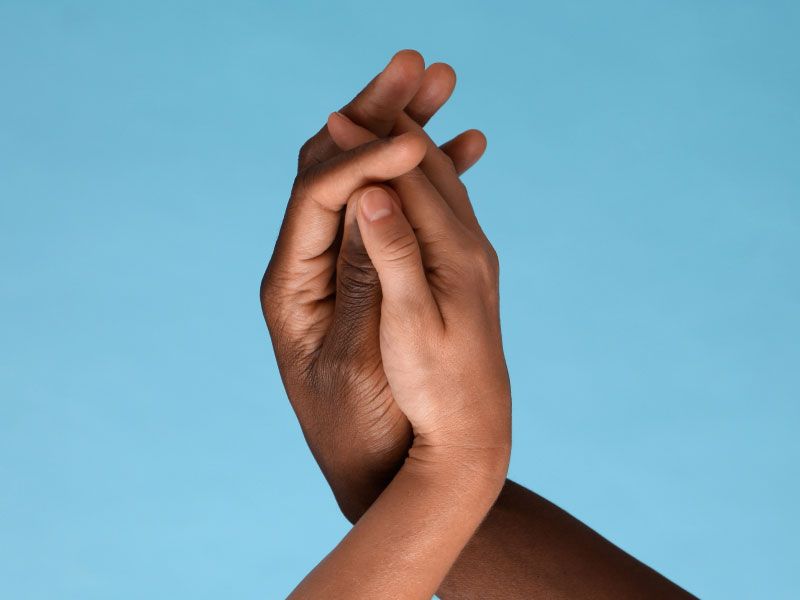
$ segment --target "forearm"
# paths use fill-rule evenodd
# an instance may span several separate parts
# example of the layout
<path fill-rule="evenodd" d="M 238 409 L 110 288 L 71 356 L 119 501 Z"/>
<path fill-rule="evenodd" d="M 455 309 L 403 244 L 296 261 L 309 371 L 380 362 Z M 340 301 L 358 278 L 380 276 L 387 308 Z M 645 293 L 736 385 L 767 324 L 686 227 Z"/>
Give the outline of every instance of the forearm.
<path fill-rule="evenodd" d="M 411 458 L 404 466 L 381 495 L 336 548 L 309 574 L 292 594 L 290 598 L 372 598 L 381 597 L 404 598 L 430 598 L 433 594 L 491 506 L 500 488 L 501 479 L 493 475 L 488 477 L 484 469 L 458 468 L 439 468 Z"/>
<path fill-rule="evenodd" d="M 507 600 L 538 598 L 587 598 L 623 600 L 629 598 L 690 598 L 694 597 L 634 558 L 549 501 L 508 480 L 495 504 L 450 571 L 437 594 L 444 600 L 502 598 Z"/>
<path fill-rule="evenodd" d="M 319 456 L 315 455 L 328 482 L 343 515 L 354 525 L 373 504 L 400 470 L 408 454 L 408 447 L 412 441 L 409 434 L 408 444 L 400 445 L 393 449 L 383 450 L 378 460 L 371 454 L 362 450 L 370 445 L 357 437 L 359 432 L 341 431 L 336 430 L 331 437 L 331 448 Z"/>

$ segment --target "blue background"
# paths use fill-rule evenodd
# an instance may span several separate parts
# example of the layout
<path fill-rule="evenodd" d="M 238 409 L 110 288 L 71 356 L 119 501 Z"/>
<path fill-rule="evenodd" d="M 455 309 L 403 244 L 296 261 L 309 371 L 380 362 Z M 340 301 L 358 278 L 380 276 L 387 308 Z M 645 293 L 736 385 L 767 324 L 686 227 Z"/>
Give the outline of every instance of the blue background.
<path fill-rule="evenodd" d="M 557 3 L 371 2 L 0 2 L 0 595 L 4 598 L 277 598 L 285 594 L 348 530 L 306 448 L 281 386 L 258 305 L 257 290 L 285 205 L 299 145 L 402 47 L 454 65 L 461 79 L 455 97 L 430 127 L 441 141 L 470 126 L 485 130 L 489 154 L 465 177 L 483 224 L 502 258 L 504 334 L 516 402 L 512 477 L 546 496 L 693 592 L 707 598 L 797 598 L 799 518 L 800 260 L 800 10 L 795 2 L 561 2 Z"/>

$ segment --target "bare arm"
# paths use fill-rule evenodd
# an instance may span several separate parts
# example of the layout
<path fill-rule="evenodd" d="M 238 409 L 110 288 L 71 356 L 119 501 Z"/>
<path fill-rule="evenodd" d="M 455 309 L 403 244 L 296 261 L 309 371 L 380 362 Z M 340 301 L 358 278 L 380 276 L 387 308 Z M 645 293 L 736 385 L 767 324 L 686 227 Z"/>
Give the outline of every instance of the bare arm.
<path fill-rule="evenodd" d="M 585 598 L 603 599 L 652 598 L 694 598 L 690 594 L 619 548 L 552 503 L 529 490 L 509 480 L 505 485 L 496 503 L 449 573 L 438 593 L 443 600 L 501 598 L 509 600 L 520 600 L 534 598 L 562 599 Z"/>
<path fill-rule="evenodd" d="M 459 468 L 457 459 L 448 463 L 434 464 L 427 460 L 416 461 L 411 459 L 404 466 L 382 494 L 342 541 L 303 581 L 289 598 L 366 598 L 430 598 L 490 507 L 498 488 L 495 478 L 475 475 L 470 469 Z"/>

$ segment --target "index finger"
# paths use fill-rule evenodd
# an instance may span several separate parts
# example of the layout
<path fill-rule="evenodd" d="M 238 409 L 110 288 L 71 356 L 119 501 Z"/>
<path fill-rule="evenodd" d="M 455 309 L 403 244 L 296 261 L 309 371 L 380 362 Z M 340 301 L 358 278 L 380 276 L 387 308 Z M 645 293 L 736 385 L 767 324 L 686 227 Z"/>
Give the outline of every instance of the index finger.
<path fill-rule="evenodd" d="M 371 183 L 387 181 L 411 170 L 421 161 L 426 150 L 425 141 L 413 132 L 391 138 L 381 138 L 337 155 L 330 160 L 299 175 L 294 188 L 278 238 L 271 263 L 271 270 L 292 275 L 287 280 L 287 289 L 302 291 L 315 300 L 319 299 L 316 294 L 325 289 L 326 281 L 318 281 L 319 274 L 326 272 L 324 267 L 330 259 L 329 253 L 336 238 L 341 218 L 341 211 L 354 191 Z"/>
<path fill-rule="evenodd" d="M 398 115 L 414 97 L 419 89 L 424 77 L 425 71 L 424 58 L 415 50 L 402 50 L 395 54 L 385 68 L 354 98 L 340 111 L 357 123 L 371 130 L 379 137 L 389 134 Z M 300 171 L 328 160 L 340 151 L 330 137 L 326 125 L 320 131 L 307 141 L 301 149 L 298 166 Z"/>

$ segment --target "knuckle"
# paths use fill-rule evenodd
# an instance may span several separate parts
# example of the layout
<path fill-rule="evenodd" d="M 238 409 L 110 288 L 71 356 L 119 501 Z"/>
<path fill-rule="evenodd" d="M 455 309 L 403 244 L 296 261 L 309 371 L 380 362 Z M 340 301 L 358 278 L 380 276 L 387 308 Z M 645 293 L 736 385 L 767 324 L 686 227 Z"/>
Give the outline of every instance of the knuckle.
<path fill-rule="evenodd" d="M 496 252 L 492 246 L 487 242 L 476 240 L 470 242 L 464 254 L 466 267 L 480 282 L 494 286 L 498 282 L 499 276 L 499 261 Z"/>
<path fill-rule="evenodd" d="M 292 185 L 291 196 L 295 203 L 302 201 L 310 201 L 317 202 L 316 197 L 320 195 L 322 179 L 320 168 L 317 166 L 312 166 L 300 172 L 296 177 Z"/>
<path fill-rule="evenodd" d="M 391 100 L 378 97 L 371 95 L 366 95 L 356 99 L 349 104 L 347 108 L 351 119 L 356 123 L 363 126 L 369 124 L 369 129 L 379 132 L 383 131 L 389 128 L 394 124 L 394 120 L 385 116 L 395 111 Z"/>
<path fill-rule="evenodd" d="M 307 195 L 308 191 L 316 177 L 315 172 L 313 168 L 309 168 L 298 173 L 293 182 L 291 193 L 292 197 L 301 197 Z"/>
<path fill-rule="evenodd" d="M 361 314 L 376 304 L 380 289 L 377 273 L 367 257 L 366 261 L 359 259 L 352 260 L 342 254 L 337 269 L 337 301 L 348 317 L 354 319 Z"/>
<path fill-rule="evenodd" d="M 439 152 L 434 155 L 439 157 L 441 167 L 447 170 L 458 178 L 458 183 L 461 184 L 460 188 L 466 189 L 458 176 L 458 171 L 454 161 L 450 155 L 444 152 Z"/>
<path fill-rule="evenodd" d="M 487 242 L 486 247 L 487 260 L 491 269 L 494 274 L 499 274 L 500 266 L 499 257 L 495 249 L 491 244 Z"/>
<path fill-rule="evenodd" d="M 407 262 L 417 258 L 419 255 L 419 247 L 416 239 L 411 232 L 399 232 L 387 238 L 384 243 L 382 249 L 383 259 L 389 262 Z"/>
<path fill-rule="evenodd" d="M 268 266 L 260 282 L 259 292 L 260 300 L 262 308 L 266 316 L 268 312 L 272 312 L 274 308 L 273 295 L 273 289 L 274 283 L 271 269 Z"/>
<path fill-rule="evenodd" d="M 339 269 L 350 269 L 363 271 L 374 270 L 371 260 L 359 233 L 349 235 L 345 234 L 341 246 L 339 256 Z M 354 229 L 358 226 L 354 224 Z"/>
<path fill-rule="evenodd" d="M 421 168 L 415 167 L 406 173 L 402 176 L 408 183 L 416 187 L 422 187 L 422 188 L 430 186 L 430 181 Z"/>
<path fill-rule="evenodd" d="M 498 278 L 499 271 L 497 258 L 493 249 L 489 248 L 490 249 L 484 249 L 479 255 L 476 261 L 476 267 L 483 280 L 490 283 L 494 283 Z"/>
<path fill-rule="evenodd" d="M 292 307 L 296 302 L 292 299 L 297 295 L 292 282 L 297 278 L 292 272 L 286 269 L 282 251 L 278 244 L 268 264 L 260 283 L 259 292 L 261 308 L 267 326 L 271 333 L 278 332 L 288 336 L 287 328 L 293 319 Z"/>
<path fill-rule="evenodd" d="M 266 323 L 270 329 L 274 328 L 279 318 L 281 304 L 280 300 L 279 287 L 274 267 L 270 264 L 267 268 L 261 280 L 259 291 L 261 307 Z"/>
<path fill-rule="evenodd" d="M 312 137 L 303 144 L 300 149 L 298 155 L 298 168 L 301 170 L 309 166 L 320 162 L 318 156 L 318 144 L 316 139 Z"/>
<path fill-rule="evenodd" d="M 362 393 L 353 394 L 356 397 L 364 397 L 365 385 L 372 380 L 381 380 L 377 372 L 380 367 L 380 355 L 376 345 L 365 344 L 368 333 L 365 328 L 358 328 L 354 331 L 347 327 L 347 323 L 340 321 L 337 333 L 342 334 L 330 337 L 331 342 L 326 345 L 316 358 L 313 374 L 319 383 L 324 382 L 328 384 L 330 391 L 340 395 L 353 393 L 357 390 Z"/>

